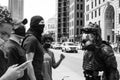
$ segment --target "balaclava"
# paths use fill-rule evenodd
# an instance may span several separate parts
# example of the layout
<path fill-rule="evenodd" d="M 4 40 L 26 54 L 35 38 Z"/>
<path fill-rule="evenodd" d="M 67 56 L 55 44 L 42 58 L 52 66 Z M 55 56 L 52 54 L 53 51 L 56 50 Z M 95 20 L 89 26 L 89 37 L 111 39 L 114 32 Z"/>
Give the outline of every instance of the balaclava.
<path fill-rule="evenodd" d="M 30 26 L 31 30 L 32 28 L 34 32 L 35 31 L 38 35 L 40 35 L 44 32 L 43 31 L 45 25 L 44 24 L 40 24 L 40 22 L 44 19 L 40 16 L 33 16 L 31 19 Z"/>
<path fill-rule="evenodd" d="M 28 32 L 29 34 L 29 31 L 32 32 L 33 35 L 37 37 L 37 38 L 41 43 L 41 35 L 43 32 L 45 24 L 40 24 L 41 21 L 44 20 L 41 16 L 34 16 L 31 18 L 30 27 L 30 28 Z"/>

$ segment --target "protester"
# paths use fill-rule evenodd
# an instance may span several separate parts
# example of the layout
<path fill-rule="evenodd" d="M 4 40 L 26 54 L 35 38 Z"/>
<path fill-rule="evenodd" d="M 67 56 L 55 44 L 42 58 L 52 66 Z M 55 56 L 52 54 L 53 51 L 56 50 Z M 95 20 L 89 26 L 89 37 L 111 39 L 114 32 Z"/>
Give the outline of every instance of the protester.
<path fill-rule="evenodd" d="M 1 6 L 0 7 L 0 77 L 4 74 L 7 69 L 7 60 L 4 48 L 4 46 L 3 46 L 5 42 L 9 39 L 13 26 L 13 21 L 8 10 L 5 8 Z"/>
<path fill-rule="evenodd" d="M 65 57 L 62 53 L 60 56 L 60 58 L 57 63 L 55 60 L 54 53 L 49 49 L 51 45 L 51 43 L 53 40 L 53 39 L 50 35 L 46 34 L 44 34 L 42 38 L 42 41 L 45 52 L 44 55 L 43 69 L 43 76 L 44 80 L 52 80 L 52 68 L 57 68 Z"/>
<path fill-rule="evenodd" d="M 23 44 L 22 45 L 26 52 L 27 61 L 28 60 L 34 60 L 31 62 L 33 63 L 29 65 L 28 68 L 28 74 L 31 80 L 43 80 L 42 71 L 43 58 L 43 54 L 44 54 L 43 48 L 41 44 L 41 35 L 43 32 L 45 24 L 44 23 L 44 19 L 40 16 L 33 16 L 31 19 L 29 31 L 28 29 L 26 36 L 23 41 Z"/>
<path fill-rule="evenodd" d="M 14 24 L 13 32 L 12 33 L 8 41 L 4 44 L 4 48 L 6 49 L 8 60 L 8 64 L 6 65 L 11 66 L 15 64 L 18 64 L 19 65 L 25 62 L 26 60 L 25 52 L 23 48 L 21 46 L 21 42 L 22 40 L 25 36 L 25 26 L 21 24 Z M 21 74 L 25 75 L 19 79 L 16 80 L 27 80 L 28 79 L 27 75 L 27 71 L 25 69 L 25 74 L 24 72 Z"/>
<path fill-rule="evenodd" d="M 116 59 L 114 55 L 114 51 L 113 51 L 111 46 L 107 42 L 102 40 L 101 35 L 101 31 L 100 26 L 99 26 L 96 24 L 90 23 L 90 24 L 86 26 L 81 29 L 82 35 L 82 48 L 84 51 L 83 63 L 83 67 L 85 78 L 87 80 L 101 80 L 101 77 L 102 79 L 103 80 L 119 80 L 119 73 L 117 69 L 117 64 Z M 100 75 L 100 72 L 104 72 L 103 73 L 102 77 Z"/>

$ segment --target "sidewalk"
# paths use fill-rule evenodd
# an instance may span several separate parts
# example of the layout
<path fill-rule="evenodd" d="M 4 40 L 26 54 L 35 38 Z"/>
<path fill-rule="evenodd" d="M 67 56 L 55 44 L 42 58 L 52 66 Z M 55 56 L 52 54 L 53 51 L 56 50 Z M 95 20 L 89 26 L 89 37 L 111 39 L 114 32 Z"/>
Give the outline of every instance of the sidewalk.
<path fill-rule="evenodd" d="M 82 77 L 77 74 L 76 73 L 72 71 L 68 68 L 64 66 L 59 66 L 58 68 L 54 69 L 53 70 L 53 80 L 84 80 L 84 79 L 83 75 Z"/>

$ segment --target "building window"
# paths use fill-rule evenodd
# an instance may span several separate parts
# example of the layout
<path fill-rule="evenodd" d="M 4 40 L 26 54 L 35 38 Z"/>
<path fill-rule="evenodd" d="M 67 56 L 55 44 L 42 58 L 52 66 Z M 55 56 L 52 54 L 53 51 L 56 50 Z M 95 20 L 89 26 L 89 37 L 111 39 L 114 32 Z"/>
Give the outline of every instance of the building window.
<path fill-rule="evenodd" d="M 60 3 L 62 0 L 59 0 Z"/>
<path fill-rule="evenodd" d="M 66 27 L 66 23 L 63 23 L 63 27 Z"/>
<path fill-rule="evenodd" d="M 83 10 L 83 5 L 81 3 L 80 9 Z"/>
<path fill-rule="evenodd" d="M 83 2 L 83 0 L 80 1 Z"/>
<path fill-rule="evenodd" d="M 91 8 L 93 8 L 93 2 L 91 2 Z"/>
<path fill-rule="evenodd" d="M 79 26 L 79 20 L 77 20 L 77 26 Z"/>
<path fill-rule="evenodd" d="M 79 2 L 79 0 L 76 1 Z"/>
<path fill-rule="evenodd" d="M 98 22 L 98 23 L 100 27 L 100 19 Z"/>
<path fill-rule="evenodd" d="M 58 6 L 61 7 L 61 3 L 58 3 Z"/>
<path fill-rule="evenodd" d="M 89 11 L 89 5 L 86 6 L 86 11 Z"/>
<path fill-rule="evenodd" d="M 78 36 L 79 32 L 79 28 L 77 28 L 77 31 L 76 33 Z"/>
<path fill-rule="evenodd" d="M 64 6 L 68 5 L 67 4 L 67 2 L 64 2 Z"/>
<path fill-rule="evenodd" d="M 61 19 L 58 19 L 58 22 L 61 22 Z"/>
<path fill-rule="evenodd" d="M 79 18 L 79 12 L 77 12 L 77 18 Z"/>
<path fill-rule="evenodd" d="M 86 17 L 86 21 L 90 20 L 89 19 L 89 14 L 87 14 Z"/>
<path fill-rule="evenodd" d="M 81 19 L 80 21 L 80 26 L 82 26 L 83 25 L 83 21 Z"/>
<path fill-rule="evenodd" d="M 61 17 L 61 14 L 58 14 L 58 17 Z"/>
<path fill-rule="evenodd" d="M 64 11 L 63 16 L 67 16 L 67 13 L 65 12 Z"/>
<path fill-rule="evenodd" d="M 63 18 L 63 21 L 66 21 L 66 18 Z"/>
<path fill-rule="evenodd" d="M 101 14 L 101 9 L 99 7 L 99 17 Z"/>
<path fill-rule="evenodd" d="M 97 11 L 95 11 L 95 17 L 97 17 Z"/>
<path fill-rule="evenodd" d="M 101 0 L 99 0 L 99 4 L 101 4 Z"/>
<path fill-rule="evenodd" d="M 77 4 L 77 9 L 79 9 L 79 4 Z"/>
<path fill-rule="evenodd" d="M 91 14 L 91 18 L 93 19 L 93 11 Z"/>
<path fill-rule="evenodd" d="M 120 13 L 119 15 L 119 25 L 120 23 Z"/>
<path fill-rule="evenodd" d="M 120 0 L 119 1 L 119 8 L 120 6 Z"/>
<path fill-rule="evenodd" d="M 58 27 L 61 27 L 61 24 L 59 22 Z"/>
<path fill-rule="evenodd" d="M 80 18 L 83 18 L 83 13 L 81 11 L 80 16 Z"/>
<path fill-rule="evenodd" d="M 67 8 L 65 7 L 64 6 L 63 11 L 67 11 Z"/>
<path fill-rule="evenodd" d="M 97 6 L 97 0 L 95 0 L 95 6 Z"/>
<path fill-rule="evenodd" d="M 58 12 L 61 12 L 61 8 L 58 8 Z"/>
<path fill-rule="evenodd" d="M 104 2 L 105 0 L 102 1 Z"/>
<path fill-rule="evenodd" d="M 66 28 L 63 28 L 63 32 L 65 33 L 66 32 Z"/>

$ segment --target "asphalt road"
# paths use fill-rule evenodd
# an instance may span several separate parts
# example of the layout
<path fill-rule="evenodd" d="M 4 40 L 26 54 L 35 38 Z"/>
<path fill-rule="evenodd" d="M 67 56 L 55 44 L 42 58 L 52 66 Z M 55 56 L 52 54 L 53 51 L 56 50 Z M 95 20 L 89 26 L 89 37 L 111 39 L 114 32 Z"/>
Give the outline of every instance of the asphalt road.
<path fill-rule="evenodd" d="M 60 54 L 64 54 L 65 56 L 65 58 L 61 64 L 58 68 L 59 71 L 60 69 L 60 73 L 64 74 L 66 76 L 61 76 L 61 78 L 68 76 L 73 77 L 73 76 L 77 77 L 76 80 L 79 78 L 81 78 L 78 80 L 83 80 L 84 79 L 82 66 L 83 58 L 83 51 L 79 50 L 78 53 L 65 53 L 60 51 L 62 50 L 54 50 L 52 49 L 55 55 L 55 58 L 57 62 L 59 60 Z M 118 69 L 120 73 L 120 54 L 115 54 L 117 62 L 118 62 Z M 64 80 L 68 80 L 67 79 L 64 79 Z M 57 79 L 60 80 L 62 79 Z M 72 79 L 68 79 L 69 80 L 70 80 Z M 66 72 L 67 71 L 69 72 Z M 78 76 L 75 76 L 76 75 Z"/>

